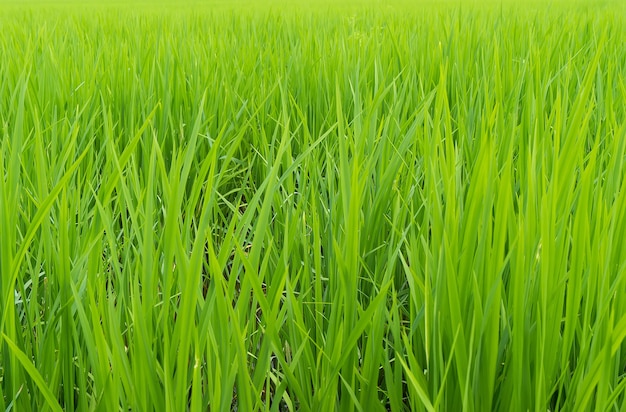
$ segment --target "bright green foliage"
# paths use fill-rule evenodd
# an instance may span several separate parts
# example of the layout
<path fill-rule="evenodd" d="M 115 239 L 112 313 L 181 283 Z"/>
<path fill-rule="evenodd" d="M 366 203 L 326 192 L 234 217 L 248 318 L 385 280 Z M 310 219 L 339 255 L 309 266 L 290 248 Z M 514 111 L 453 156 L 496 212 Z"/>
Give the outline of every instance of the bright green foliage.
<path fill-rule="evenodd" d="M 0 410 L 188 411 L 333 411 L 622 411 L 626 402 L 626 17 L 621 4 L 580 2 L 576 5 L 490 6 L 378 3 L 312 7 L 174 6 L 163 3 L 153 9 L 136 6 L 4 6 L 0 22 Z"/>

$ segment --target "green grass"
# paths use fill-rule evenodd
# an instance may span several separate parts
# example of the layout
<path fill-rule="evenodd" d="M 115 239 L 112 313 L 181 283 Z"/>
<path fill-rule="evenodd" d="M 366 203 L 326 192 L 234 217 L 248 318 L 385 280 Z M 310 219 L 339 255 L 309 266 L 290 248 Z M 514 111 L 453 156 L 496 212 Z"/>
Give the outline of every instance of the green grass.
<path fill-rule="evenodd" d="M 0 19 L 0 410 L 182 411 L 187 410 L 300 411 L 624 411 L 626 395 L 626 14 L 621 4 L 581 2 L 530 7 L 512 4 L 477 7 L 464 3 L 410 5 L 392 2 L 244 7 L 239 4 L 81 7 L 3 4 Z"/>

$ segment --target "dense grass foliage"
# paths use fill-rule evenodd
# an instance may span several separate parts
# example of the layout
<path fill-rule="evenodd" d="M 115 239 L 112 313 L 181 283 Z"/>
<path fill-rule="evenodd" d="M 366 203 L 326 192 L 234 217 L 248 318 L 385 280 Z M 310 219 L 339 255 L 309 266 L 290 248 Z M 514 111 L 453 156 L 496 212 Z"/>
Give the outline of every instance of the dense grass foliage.
<path fill-rule="evenodd" d="M 626 378 L 626 19 L 620 6 L 522 7 L 403 6 L 384 3 L 369 7 L 268 9 L 118 8 L 9 7 L 0 16 L 0 410 L 134 410 L 471 411 L 624 410 Z"/>

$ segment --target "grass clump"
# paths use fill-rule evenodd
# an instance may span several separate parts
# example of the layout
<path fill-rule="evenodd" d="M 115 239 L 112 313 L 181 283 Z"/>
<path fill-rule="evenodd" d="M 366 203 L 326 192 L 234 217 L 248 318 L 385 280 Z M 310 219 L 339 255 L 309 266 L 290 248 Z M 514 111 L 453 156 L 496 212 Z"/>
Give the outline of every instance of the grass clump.
<path fill-rule="evenodd" d="M 351 411 L 622 410 L 625 396 L 626 339 L 626 192 L 624 188 L 626 151 L 625 20 L 619 4 L 544 7 L 374 4 L 244 8 L 236 5 L 171 7 L 157 6 L 6 6 L 0 18 L 0 217 L 0 410 L 254 410 Z"/>

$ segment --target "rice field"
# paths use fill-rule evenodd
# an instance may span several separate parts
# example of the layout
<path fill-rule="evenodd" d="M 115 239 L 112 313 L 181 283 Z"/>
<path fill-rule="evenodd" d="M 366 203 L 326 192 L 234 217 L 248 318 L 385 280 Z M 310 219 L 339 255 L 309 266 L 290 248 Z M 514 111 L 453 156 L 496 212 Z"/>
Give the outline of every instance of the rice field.
<path fill-rule="evenodd" d="M 0 411 L 626 411 L 626 8 L 620 2 L 532 3 L 402 1 L 175 3 L 108 4 L 44 1 L 0 5 Z"/>

